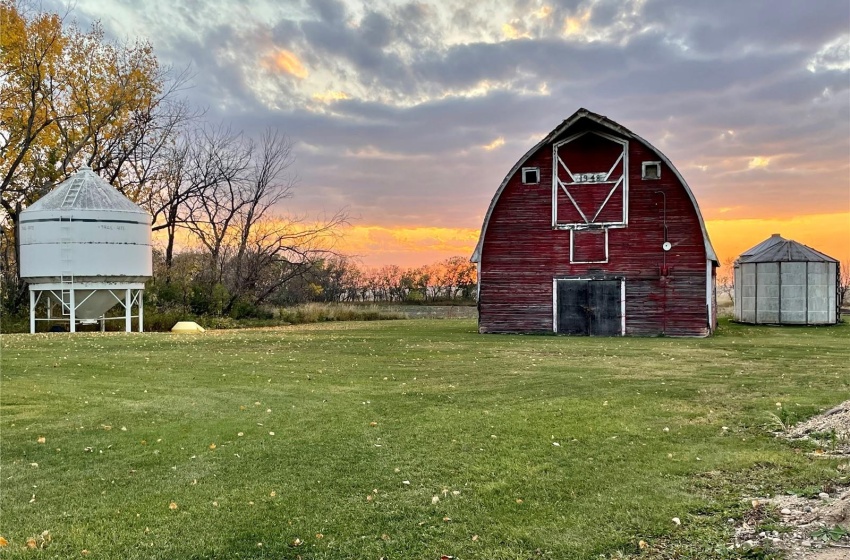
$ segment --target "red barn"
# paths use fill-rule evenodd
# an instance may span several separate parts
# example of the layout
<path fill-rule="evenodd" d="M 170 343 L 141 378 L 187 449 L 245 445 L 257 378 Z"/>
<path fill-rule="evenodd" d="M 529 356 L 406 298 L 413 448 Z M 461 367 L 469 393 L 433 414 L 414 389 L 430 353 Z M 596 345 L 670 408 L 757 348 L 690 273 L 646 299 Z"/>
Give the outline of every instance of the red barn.
<path fill-rule="evenodd" d="M 479 332 L 553 332 L 562 334 L 615 336 L 629 335 L 708 336 L 716 325 L 715 272 L 718 262 L 692 191 L 670 160 L 643 138 L 605 117 L 581 108 L 529 151 L 510 170 L 490 203 L 472 261 L 478 263 L 479 293 Z"/>

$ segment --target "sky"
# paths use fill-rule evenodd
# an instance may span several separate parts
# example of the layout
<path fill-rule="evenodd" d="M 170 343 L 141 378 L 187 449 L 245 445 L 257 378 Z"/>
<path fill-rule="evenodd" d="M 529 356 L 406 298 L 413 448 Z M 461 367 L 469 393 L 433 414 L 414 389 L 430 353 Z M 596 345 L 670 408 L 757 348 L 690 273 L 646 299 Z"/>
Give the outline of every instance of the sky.
<path fill-rule="evenodd" d="M 412 266 L 472 252 L 489 202 L 507 172 L 526 151 L 580 107 L 603 114 L 648 140 L 674 163 L 694 192 L 720 260 L 725 262 L 774 233 L 808 244 L 836 258 L 850 261 L 850 3 L 846 0 L 713 0 L 709 3 L 685 0 L 374 0 L 75 0 L 69 17 L 85 26 L 99 18 L 108 36 L 118 40 L 147 38 L 161 62 L 195 74 L 185 96 L 208 111 L 207 116 L 258 137 L 266 127 L 277 127 L 294 141 L 299 184 L 285 211 L 316 216 L 346 208 L 353 220 L 339 246 L 368 265 L 393 264 Z M 50 0 L 43 6 L 63 12 L 69 5 Z"/>

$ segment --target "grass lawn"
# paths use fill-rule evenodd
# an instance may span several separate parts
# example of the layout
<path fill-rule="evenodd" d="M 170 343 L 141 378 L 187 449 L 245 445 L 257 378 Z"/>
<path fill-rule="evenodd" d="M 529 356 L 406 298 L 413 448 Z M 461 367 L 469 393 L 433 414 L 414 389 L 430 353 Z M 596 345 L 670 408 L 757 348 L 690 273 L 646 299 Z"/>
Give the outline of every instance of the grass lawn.
<path fill-rule="evenodd" d="M 0 558 L 129 558 L 420 559 L 561 559 L 635 556 L 700 559 L 737 557 L 725 549 L 732 528 L 725 522 L 751 506 L 740 498 L 787 491 L 815 492 L 846 477 L 847 460 L 814 457 L 811 449 L 776 439 L 767 431 L 814 414 L 850 397 L 850 325 L 822 328 L 745 327 L 727 323 L 710 339 L 573 338 L 548 336 L 477 335 L 473 320 L 409 320 L 325 324 L 250 331 L 214 331 L 195 336 L 149 333 L 3 335 L 0 364 L 0 533 L 9 543 Z M 45 549 L 26 550 L 29 537 Z M 640 539 L 650 544 L 641 554 Z"/>

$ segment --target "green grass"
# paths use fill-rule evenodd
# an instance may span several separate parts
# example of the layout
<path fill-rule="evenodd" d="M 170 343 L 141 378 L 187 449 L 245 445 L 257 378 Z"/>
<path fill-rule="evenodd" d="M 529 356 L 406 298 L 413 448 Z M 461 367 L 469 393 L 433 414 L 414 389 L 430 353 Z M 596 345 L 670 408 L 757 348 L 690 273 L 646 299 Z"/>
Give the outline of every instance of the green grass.
<path fill-rule="evenodd" d="M 144 313 L 144 330 L 152 332 L 169 332 L 178 321 L 193 321 L 208 329 L 227 329 L 252 328 L 341 321 L 365 321 L 405 319 L 408 315 L 404 312 L 384 305 L 365 304 L 317 303 L 308 303 L 287 307 L 265 309 L 266 318 L 244 318 L 236 319 L 230 316 L 196 315 L 180 310 L 164 310 L 148 307 Z M 30 326 L 28 314 L 8 315 L 2 316 L 2 333 L 29 333 Z M 107 321 L 106 331 L 123 331 L 125 326 L 120 308 L 114 308 L 107 313 L 107 317 L 119 317 L 123 319 Z M 68 322 L 55 322 L 39 321 L 36 326 L 36 332 L 48 332 L 53 325 L 68 329 Z M 89 325 L 77 325 L 77 332 L 93 332 L 101 330 L 99 324 Z M 135 318 L 132 323 L 132 328 L 137 330 L 137 324 Z M 45 315 L 41 311 L 39 316 Z"/>
<path fill-rule="evenodd" d="M 576 559 L 638 555 L 640 539 L 650 544 L 642 556 L 664 558 L 730 558 L 728 517 L 743 515 L 750 506 L 740 498 L 842 483 L 841 461 L 814 457 L 807 450 L 772 437 L 775 414 L 790 424 L 844 400 L 850 393 L 850 327 L 812 328 L 746 327 L 724 323 L 717 336 L 707 339 L 619 339 L 478 335 L 471 320 L 336 323 L 249 331 L 213 331 L 197 336 L 145 333 L 3 335 L 0 362 L 0 534 L 9 541 L 0 558 L 82 558 L 113 558 L 438 559 L 442 553 L 462 559 Z M 24 550 L 26 540 L 48 530 L 51 539 L 44 550 Z"/>

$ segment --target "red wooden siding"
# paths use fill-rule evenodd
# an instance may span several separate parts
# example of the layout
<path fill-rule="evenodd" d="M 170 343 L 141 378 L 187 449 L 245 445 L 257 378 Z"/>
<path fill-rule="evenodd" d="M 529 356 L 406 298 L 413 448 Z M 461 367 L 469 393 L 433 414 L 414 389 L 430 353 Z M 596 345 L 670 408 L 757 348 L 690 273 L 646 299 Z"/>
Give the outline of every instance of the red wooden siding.
<path fill-rule="evenodd" d="M 589 229 L 585 230 L 576 230 L 572 232 L 572 262 L 585 262 L 587 263 L 607 261 L 606 235 L 606 231 L 602 229 Z"/>
<path fill-rule="evenodd" d="M 625 335 L 644 335 L 703 336 L 710 333 L 709 322 L 714 323 L 707 306 L 706 264 L 709 259 L 699 216 L 686 188 L 667 164 L 661 163 L 661 179 L 642 180 L 642 162 L 663 160 L 654 150 L 626 132 L 619 136 L 628 142 L 628 226 L 608 228 L 608 263 L 577 264 L 570 261 L 570 229 L 552 229 L 553 144 L 585 130 L 597 130 L 616 135 L 612 130 L 588 119 L 580 119 L 558 136 L 543 144 L 522 163 L 522 167 L 540 167 L 539 185 L 523 185 L 519 169 L 509 178 L 490 211 L 478 256 L 480 265 L 479 328 L 480 332 L 553 332 L 553 278 L 625 278 Z M 621 145 L 595 135 L 584 135 L 581 140 L 562 145 L 557 151 L 572 172 L 608 172 L 622 149 Z M 574 261 L 598 255 L 598 244 L 584 242 L 588 233 L 598 240 L 602 232 L 578 231 L 574 248 Z M 558 190 L 558 221 L 578 221 L 573 203 Z M 611 214 L 603 214 L 596 221 L 621 221 L 623 199 L 620 195 L 620 206 L 612 205 Z M 670 251 L 663 251 L 665 198 L 666 206 L 667 240 L 673 245 Z M 595 192 L 581 202 L 589 204 L 600 203 Z M 598 185 L 577 185 L 591 189 Z"/>

